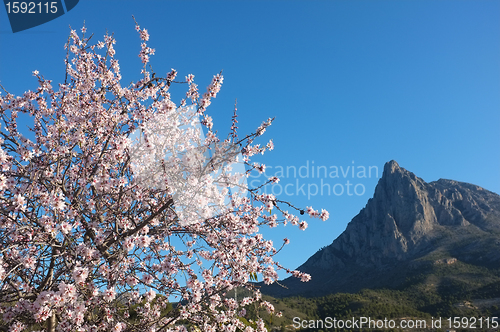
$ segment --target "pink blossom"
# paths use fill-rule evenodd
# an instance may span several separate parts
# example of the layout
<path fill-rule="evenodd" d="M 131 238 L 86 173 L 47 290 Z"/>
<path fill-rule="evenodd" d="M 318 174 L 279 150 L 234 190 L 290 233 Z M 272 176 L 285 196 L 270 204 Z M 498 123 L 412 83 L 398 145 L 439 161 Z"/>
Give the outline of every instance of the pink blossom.
<path fill-rule="evenodd" d="M 142 29 L 144 30 L 140 31 L 140 36 L 142 40 L 147 41 L 149 40 L 149 35 L 146 29 Z"/>
<path fill-rule="evenodd" d="M 26 200 L 22 195 L 18 194 L 14 196 L 14 202 L 15 204 L 17 209 L 21 210 L 25 210 L 25 204 Z"/>
<path fill-rule="evenodd" d="M 126 278 L 126 282 L 128 285 L 132 287 L 138 284 L 139 281 L 133 276 L 129 275 Z"/>
<path fill-rule="evenodd" d="M 20 322 L 14 322 L 11 326 L 9 330 L 9 332 L 19 332 L 23 331 L 26 327 L 25 325 Z"/>
<path fill-rule="evenodd" d="M 329 212 L 326 210 L 323 209 L 321 210 L 320 219 L 324 221 L 328 220 L 329 216 Z"/>
<path fill-rule="evenodd" d="M 301 223 L 300 221 L 299 227 L 301 230 L 305 230 L 308 226 L 307 222 L 303 221 Z"/>
<path fill-rule="evenodd" d="M 115 299 L 116 293 L 114 288 L 108 288 L 103 292 L 103 296 L 102 294 L 104 300 L 109 302 Z"/>
<path fill-rule="evenodd" d="M 73 274 L 72 275 L 76 283 L 80 283 L 85 282 L 86 279 L 88 275 L 88 270 L 87 268 L 77 267 L 73 270 Z"/>
<path fill-rule="evenodd" d="M 145 293 L 145 297 L 148 302 L 151 302 L 156 296 L 156 292 L 153 290 L 151 289 Z"/>
<path fill-rule="evenodd" d="M 138 237 L 138 239 L 136 241 L 138 245 L 138 247 L 143 248 L 149 247 L 150 244 L 152 240 L 149 236 L 145 235 Z"/>
<path fill-rule="evenodd" d="M 61 231 L 63 234 L 67 234 L 71 231 L 72 227 L 68 222 L 65 221 L 61 223 L 60 227 Z"/>
<path fill-rule="evenodd" d="M 150 284 L 152 283 L 154 279 L 150 274 L 146 273 L 147 274 L 143 274 L 142 279 L 142 281 L 146 284 Z"/>
<path fill-rule="evenodd" d="M 179 319 L 199 323 L 203 331 L 254 331 L 244 326 L 237 316 L 246 314 L 244 306 L 254 303 L 263 305 L 270 313 L 274 311 L 250 281 L 259 275 L 268 285 L 278 279 L 277 270 L 282 269 L 303 281 L 309 281 L 310 275 L 286 269 L 273 260 L 279 249 L 259 232 L 262 226 L 276 227 L 289 222 L 304 230 L 308 224 L 282 209 L 293 208 L 304 213 L 303 208 L 278 200 L 262 186 L 248 191 L 248 197 L 237 197 L 232 189 L 242 178 L 231 174 L 231 164 L 240 152 L 246 165 L 253 165 L 244 175 L 265 173 L 267 167 L 251 158 L 274 148 L 272 140 L 265 145 L 255 144 L 254 140 L 266 131 L 274 119 L 266 119 L 254 133 L 238 137 L 236 114 L 234 114 L 228 139 L 220 138 L 207 108 L 220 92 L 224 79 L 221 73 L 214 75 L 204 94 L 200 92 L 192 74 L 186 75 L 185 93 L 181 108 L 171 95 L 178 73 L 174 68 L 167 74 L 156 76 L 149 65 L 155 50 L 148 45 L 149 32 L 137 25 L 140 43 L 138 70 L 141 79 L 130 84 L 122 81 L 112 34 L 96 42 L 71 30 L 65 63 L 67 79 L 63 84 L 54 84 L 35 71 L 39 87 L 20 96 L 0 93 L 2 112 L 0 120 L 0 190 L 5 203 L 0 208 L 0 226 L 8 230 L 0 251 L 0 298 L 8 297 L 12 306 L 2 309 L 2 321 L 10 331 L 22 330 L 34 320 L 44 326 L 48 318 L 57 315 L 56 331 L 135 331 L 143 330 L 187 331 L 182 320 L 172 319 L 166 327 L 160 315 L 171 297 L 182 303 Z M 236 287 L 247 288 L 251 295 L 238 302 L 221 295 Z M 308 216 L 327 220 L 328 212 L 307 207 Z M 122 323 L 132 308 L 140 318 Z M 208 129 L 205 138 L 201 137 L 198 126 L 200 122 Z M 90 319 L 94 314 L 102 316 L 102 322 L 94 324 Z M 257 331 L 265 330 L 263 320 L 256 321 Z M 28 122 L 30 126 L 29 138 L 22 131 Z M 278 177 L 271 177 L 268 182 L 277 183 Z"/>
<path fill-rule="evenodd" d="M 319 215 L 318 211 L 315 210 L 311 207 L 305 207 L 307 208 L 307 212 L 311 217 L 315 217 L 319 216 Z"/>
<path fill-rule="evenodd" d="M 307 274 L 303 273 L 301 276 L 301 280 L 302 282 L 306 282 L 310 281 L 311 277 L 309 274 Z"/>
<path fill-rule="evenodd" d="M 124 248 L 127 252 L 131 251 L 134 247 L 134 238 L 128 237 L 130 238 L 125 239 L 124 244 L 123 243 Z"/>
<path fill-rule="evenodd" d="M 113 327 L 112 331 L 115 332 L 120 332 L 124 329 L 126 328 L 126 324 L 124 323 L 118 323 Z"/>
<path fill-rule="evenodd" d="M 2 265 L 2 261 L 0 259 L 0 281 L 4 279 L 6 275 L 6 272 Z"/>

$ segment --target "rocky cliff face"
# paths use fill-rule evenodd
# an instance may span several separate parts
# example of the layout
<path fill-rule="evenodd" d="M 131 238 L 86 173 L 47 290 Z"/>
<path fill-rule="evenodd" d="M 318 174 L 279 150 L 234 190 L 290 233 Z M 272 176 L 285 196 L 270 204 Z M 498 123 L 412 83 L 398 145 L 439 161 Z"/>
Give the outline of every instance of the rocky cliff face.
<path fill-rule="evenodd" d="M 410 172 L 402 168 L 394 160 L 385 164 L 383 175 L 376 187 L 374 195 L 360 212 L 348 225 L 345 231 L 330 245 L 319 251 L 297 269 L 312 274 L 312 281 L 305 284 L 289 278 L 282 282 L 288 289 L 273 285 L 262 290 L 274 296 L 301 295 L 317 295 L 324 292 L 355 291 L 367 287 L 386 287 L 404 277 L 405 273 L 417 268 L 434 257 L 447 262 L 461 261 L 486 266 L 500 266 L 500 196 L 475 185 L 444 179 L 427 183 Z"/>

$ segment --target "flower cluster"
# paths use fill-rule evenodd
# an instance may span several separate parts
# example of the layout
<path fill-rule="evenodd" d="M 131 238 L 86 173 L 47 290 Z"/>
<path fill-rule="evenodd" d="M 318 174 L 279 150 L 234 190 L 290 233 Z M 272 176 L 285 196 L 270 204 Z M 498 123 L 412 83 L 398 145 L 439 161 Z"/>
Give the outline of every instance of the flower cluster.
<path fill-rule="evenodd" d="M 48 331 L 185 331 L 188 325 L 204 331 L 265 331 L 265 324 L 260 318 L 253 327 L 244 326 L 240 319 L 249 304 L 260 303 L 269 313 L 275 310 L 263 299 L 251 281 L 259 277 L 268 285 L 278 278 L 277 270 L 285 270 L 303 281 L 311 279 L 307 274 L 286 269 L 272 259 L 279 250 L 259 233 L 259 227 L 291 223 L 305 230 L 307 223 L 281 208 L 285 203 L 270 195 L 262 195 L 259 188 L 248 189 L 248 195 L 229 194 L 230 188 L 242 177 L 222 170 L 240 152 L 250 172 L 264 171 L 264 165 L 250 163 L 250 156 L 273 148 L 272 141 L 264 146 L 252 144 L 273 121 L 269 118 L 255 132 L 240 139 L 234 135 L 221 141 L 212 130 L 212 119 L 204 112 L 220 90 L 223 80 L 222 74 L 215 75 L 206 92 L 200 98 L 193 75 L 186 75 L 193 114 L 181 113 L 188 108 L 185 100 L 178 105 L 171 99 L 169 90 L 177 74 L 174 69 L 163 79 L 145 69 L 154 50 L 148 47 L 149 33 L 136 25 L 141 41 L 142 78 L 128 86 L 122 86 L 119 64 L 113 46 L 116 42 L 110 35 L 92 45 L 72 29 L 66 62 L 67 79 L 56 88 L 35 70 L 39 88 L 17 97 L 6 92 L 0 95 L 0 324 L 9 327 L 9 331 L 21 331 L 28 325 Z M 190 204 L 199 208 L 193 210 L 183 209 L 174 185 L 183 181 L 193 193 Z M 252 291 L 254 296 L 236 300 L 227 298 L 228 291 L 241 286 Z M 195 124 L 199 116 L 209 132 L 202 142 L 195 127 L 183 133 L 179 128 Z M 144 151 L 159 151 L 156 155 L 135 153 L 134 135 L 138 130 Z M 18 114 L 31 121 L 29 133 L 19 132 Z M 154 185 L 141 176 L 150 164 L 155 164 Z M 309 216 L 326 220 L 329 212 L 307 208 Z M 160 118 L 169 119 L 167 127 L 151 127 Z M 223 206 L 224 210 L 209 211 L 208 206 Z M 159 145 L 171 152 L 168 156 L 161 149 L 155 150 Z"/>

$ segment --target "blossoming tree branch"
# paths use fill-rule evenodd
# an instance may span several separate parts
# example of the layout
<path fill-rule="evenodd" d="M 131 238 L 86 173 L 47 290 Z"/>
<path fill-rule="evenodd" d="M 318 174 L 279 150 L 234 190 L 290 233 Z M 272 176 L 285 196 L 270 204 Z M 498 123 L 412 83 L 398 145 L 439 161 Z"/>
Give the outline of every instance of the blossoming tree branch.
<path fill-rule="evenodd" d="M 262 318 L 245 324 L 246 307 L 250 305 L 264 306 L 271 313 L 274 307 L 263 300 L 253 281 L 260 279 L 269 284 L 278 280 L 277 270 L 283 269 L 306 282 L 310 277 L 305 273 L 288 270 L 272 258 L 288 241 L 275 245 L 260 234 L 258 229 L 290 223 L 304 229 L 308 226 L 293 213 L 304 211 L 271 195 L 262 194 L 261 188 L 247 188 L 245 178 L 252 172 L 262 172 L 265 166 L 249 162 L 252 156 L 273 148 L 272 141 L 262 146 L 254 142 L 273 121 L 267 119 L 254 133 L 238 137 L 236 109 L 229 137 L 220 140 L 212 130 L 212 119 L 205 112 L 221 88 L 224 76 L 216 74 L 206 92 L 200 95 L 193 75 L 187 75 L 184 81 L 176 81 L 177 73 L 174 69 L 164 77 L 156 76 L 148 63 L 155 50 L 147 46 L 148 32 L 136 25 L 142 42 L 139 56 L 142 62 L 141 80 L 122 87 L 119 62 L 115 57 L 114 38 L 108 35 L 94 45 L 90 39 L 72 30 L 67 45 L 66 80 L 56 87 L 35 70 L 40 87 L 17 97 L 3 90 L 0 97 L 0 331 L 40 331 L 185 331 L 189 328 L 205 331 L 266 331 Z M 186 96 L 176 104 L 168 91 L 173 84 L 186 84 Z M 254 295 L 237 300 L 225 295 L 236 287 L 248 288 Z M 308 206 L 307 214 L 326 220 L 329 212 L 319 212 Z M 178 301 L 169 310 L 169 300 L 176 297 Z M 279 181 L 273 176 L 267 184 Z M 29 131 L 21 132 L 28 122 Z"/>

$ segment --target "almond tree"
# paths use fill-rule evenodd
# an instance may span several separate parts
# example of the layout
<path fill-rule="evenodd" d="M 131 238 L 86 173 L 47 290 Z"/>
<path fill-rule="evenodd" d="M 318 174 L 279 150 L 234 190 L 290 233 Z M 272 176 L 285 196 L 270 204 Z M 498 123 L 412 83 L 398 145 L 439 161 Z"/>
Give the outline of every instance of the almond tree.
<path fill-rule="evenodd" d="M 305 229 L 307 224 L 284 208 L 305 213 L 291 204 L 262 193 L 262 188 L 246 188 L 243 181 L 250 172 L 263 171 L 265 166 L 249 162 L 253 155 L 272 149 L 272 141 L 263 146 L 253 143 L 273 121 L 269 118 L 252 134 L 238 138 L 236 113 L 228 139 L 220 140 L 212 130 L 212 120 L 205 111 L 219 91 L 224 76 L 216 74 L 206 92 L 201 96 L 191 74 L 182 81 L 176 81 L 177 72 L 173 70 L 164 77 L 155 76 L 148 59 L 155 51 L 146 44 L 149 38 L 147 31 L 135 25 L 142 41 L 140 56 L 143 65 L 140 80 L 126 87 L 122 86 L 119 63 L 115 57 L 114 38 L 109 35 L 92 45 L 83 28 L 81 37 L 72 29 L 67 45 L 66 80 L 55 89 L 51 82 L 35 71 L 40 87 L 17 97 L 3 90 L 0 98 L 0 331 L 40 330 L 51 331 L 185 331 L 189 328 L 206 331 L 265 331 L 262 319 L 247 325 L 242 323 L 246 305 L 264 305 L 271 313 L 275 309 L 262 299 L 258 289 L 251 281 L 262 279 L 267 285 L 277 280 L 277 269 L 283 269 L 306 282 L 310 277 L 306 274 L 285 269 L 272 258 L 288 240 L 276 247 L 259 233 L 260 227 L 291 223 Z M 175 104 L 168 89 L 175 83 L 187 85 L 186 98 Z M 224 295 L 236 287 L 244 287 L 252 291 L 253 296 L 235 300 Z M 329 212 L 307 208 L 308 215 L 326 220 Z M 246 172 L 233 172 L 238 162 L 246 165 Z M 23 133 L 19 129 L 27 123 L 31 131 Z M 200 122 L 208 134 L 202 136 Z M 268 183 L 279 181 L 273 176 Z"/>

